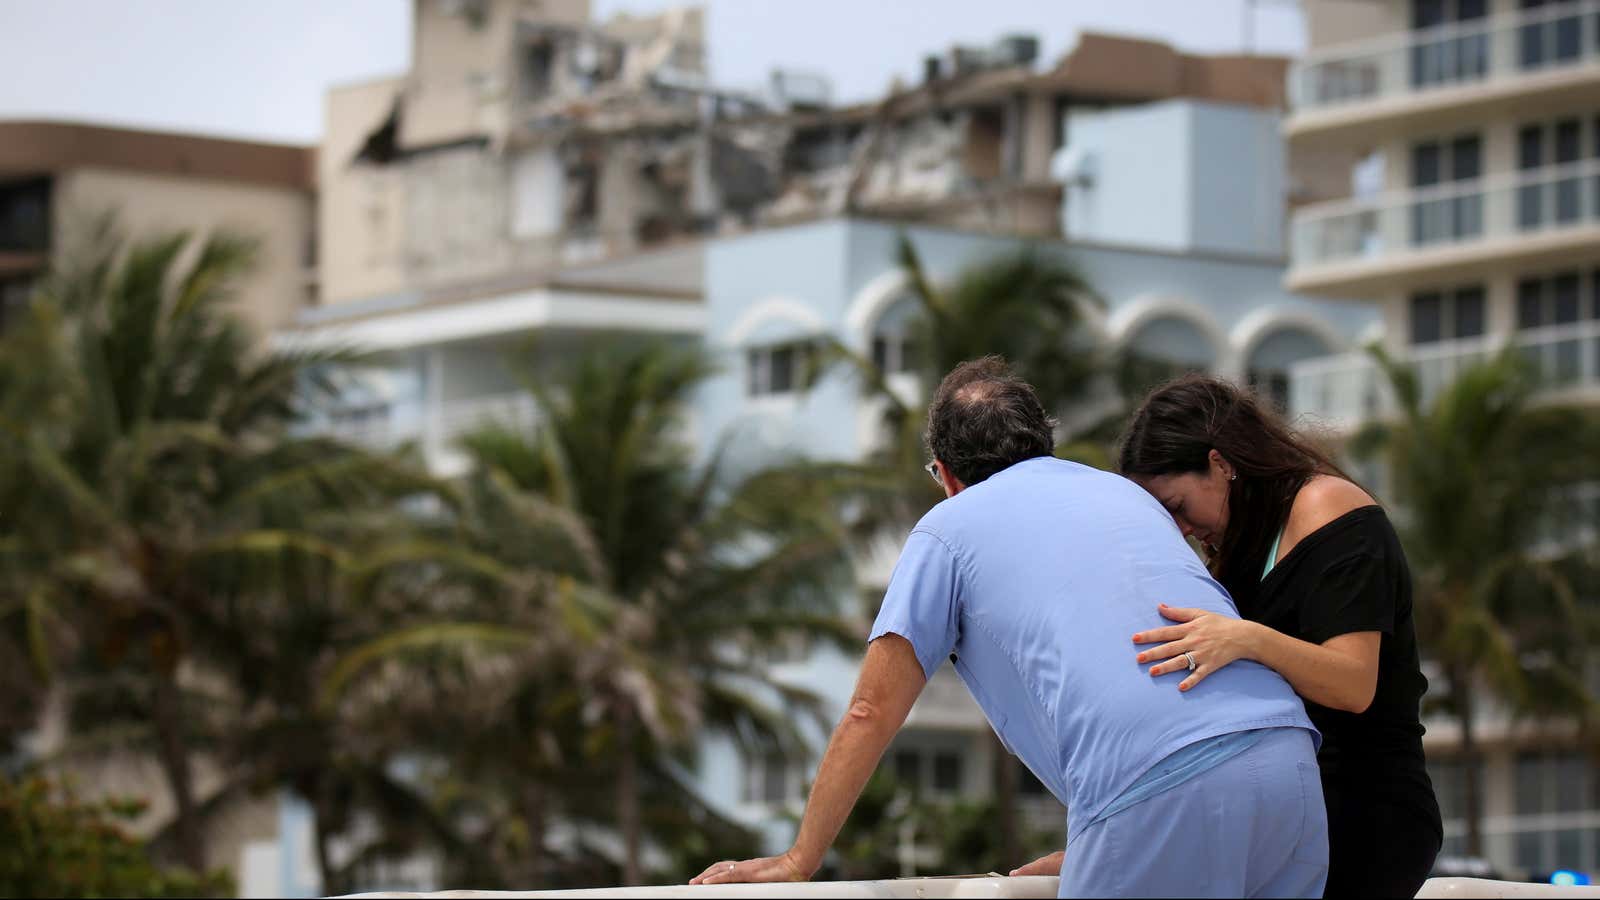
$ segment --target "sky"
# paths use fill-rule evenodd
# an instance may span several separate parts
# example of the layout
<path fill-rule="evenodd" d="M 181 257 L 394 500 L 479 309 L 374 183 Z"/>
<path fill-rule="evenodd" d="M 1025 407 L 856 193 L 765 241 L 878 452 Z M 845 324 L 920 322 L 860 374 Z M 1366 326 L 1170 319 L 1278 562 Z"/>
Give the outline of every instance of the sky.
<path fill-rule="evenodd" d="M 333 85 L 398 74 L 410 66 L 410 0 L 0 0 L 0 119 L 53 118 L 291 143 L 315 143 L 321 135 L 323 95 Z M 1081 29 L 1158 38 L 1190 52 L 1239 53 L 1251 22 L 1255 52 L 1293 54 L 1304 48 L 1304 19 L 1292 0 L 903 0 L 704 0 L 712 80 L 722 87 L 758 89 L 774 67 L 824 74 L 832 82 L 835 100 L 849 103 L 879 96 L 897 74 L 908 83 L 918 79 L 923 55 L 942 52 L 954 43 L 986 45 L 1005 33 L 1024 32 L 1040 37 L 1042 62 L 1052 62 L 1071 47 Z M 591 0 L 593 17 L 603 19 L 618 11 L 653 12 L 683 0 Z"/>

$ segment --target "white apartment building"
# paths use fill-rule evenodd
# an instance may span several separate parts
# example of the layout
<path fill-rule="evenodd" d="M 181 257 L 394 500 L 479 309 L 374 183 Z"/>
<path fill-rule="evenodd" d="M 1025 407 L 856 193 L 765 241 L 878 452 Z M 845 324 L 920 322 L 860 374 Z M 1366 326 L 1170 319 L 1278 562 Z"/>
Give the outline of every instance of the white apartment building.
<path fill-rule="evenodd" d="M 1382 311 L 1387 350 L 1415 364 L 1426 393 L 1436 391 L 1466 365 L 1507 344 L 1522 347 L 1548 380 L 1547 397 L 1585 403 L 1600 401 L 1600 3 L 1595 0 L 1306 0 L 1310 52 L 1289 74 L 1290 112 L 1282 127 L 1292 154 L 1314 151 L 1356 158 L 1344 198 L 1300 206 L 1292 215 L 1288 288 L 1365 301 Z M 1485 855 L 1498 871 L 1536 875 L 1561 868 L 1592 872 L 1600 863 L 1600 772 L 1569 730 L 1501 717 L 1486 726 Z M 1371 360 L 1356 352 L 1292 366 L 1291 409 L 1349 427 L 1393 409 Z M 1451 756 L 1458 738 L 1447 723 L 1430 724 L 1427 746 L 1446 823 L 1446 856 L 1462 852 L 1461 771 Z"/>

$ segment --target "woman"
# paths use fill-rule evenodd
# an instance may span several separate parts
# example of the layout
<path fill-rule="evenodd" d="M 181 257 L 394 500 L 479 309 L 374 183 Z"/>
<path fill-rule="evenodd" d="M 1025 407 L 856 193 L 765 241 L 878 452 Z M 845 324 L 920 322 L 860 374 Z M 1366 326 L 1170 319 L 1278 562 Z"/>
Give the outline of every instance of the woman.
<path fill-rule="evenodd" d="M 1428 683 L 1422 675 L 1412 616 L 1411 577 L 1398 539 L 1381 506 L 1318 451 L 1294 434 L 1247 393 L 1214 377 L 1186 376 L 1155 390 L 1133 417 L 1121 442 L 1119 468 L 1164 504 L 1184 533 L 1204 545 L 1212 573 L 1234 598 L 1243 620 L 1162 606 L 1160 613 L 1177 624 L 1134 635 L 1135 644 L 1154 644 L 1136 655 L 1154 675 L 1189 670 L 1178 689 L 1187 691 L 1211 673 L 1239 659 L 1253 660 L 1279 671 L 1300 694 L 1323 737 L 1319 760 L 1329 818 L 1330 865 L 1326 896 L 1413 897 L 1428 875 L 1442 840 L 1440 813 L 1424 764 L 1419 706 Z"/>

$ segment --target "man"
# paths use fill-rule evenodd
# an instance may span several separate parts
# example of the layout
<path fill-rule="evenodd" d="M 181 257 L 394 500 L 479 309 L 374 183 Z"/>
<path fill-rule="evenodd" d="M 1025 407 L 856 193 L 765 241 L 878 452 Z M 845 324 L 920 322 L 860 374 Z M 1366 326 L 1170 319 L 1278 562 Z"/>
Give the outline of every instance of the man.
<path fill-rule="evenodd" d="M 1129 653 L 1134 633 L 1161 625 L 1157 603 L 1237 615 L 1229 598 L 1187 546 L 1170 514 L 1144 490 L 1118 476 L 1052 458 L 1052 424 L 1030 386 L 1012 375 L 1002 359 L 990 357 L 960 365 L 942 380 L 930 409 L 927 439 L 935 461 L 928 466 L 948 496 L 922 519 L 908 537 L 874 626 L 856 690 L 824 754 L 793 848 L 778 857 L 714 864 L 690 883 L 805 880 L 813 874 L 924 684 L 948 655 L 1001 739 L 1070 810 L 1065 850 L 1015 871 L 1014 875 L 1060 871 L 1060 896 L 1321 896 L 1327 869 L 1326 821 L 1315 754 L 1317 736 L 1299 699 L 1279 675 L 1257 664 L 1234 662 L 1183 693 L 1173 689 L 1169 676 L 1154 679 Z"/>

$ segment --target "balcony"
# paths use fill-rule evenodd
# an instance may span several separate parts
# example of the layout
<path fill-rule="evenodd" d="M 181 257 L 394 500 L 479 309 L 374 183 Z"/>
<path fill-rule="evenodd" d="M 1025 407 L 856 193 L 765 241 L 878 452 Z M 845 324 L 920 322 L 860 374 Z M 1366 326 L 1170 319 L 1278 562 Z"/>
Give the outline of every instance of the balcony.
<path fill-rule="evenodd" d="M 1287 280 L 1289 289 L 1358 296 L 1381 288 L 1398 276 L 1460 275 L 1467 266 L 1488 267 L 1511 260 L 1591 249 L 1600 238 L 1600 158 L 1576 162 L 1354 199 L 1309 205 L 1296 212 L 1291 223 L 1291 265 Z"/>
<path fill-rule="evenodd" d="M 1375 361 L 1365 353 L 1350 353 L 1293 363 L 1290 367 L 1289 413 L 1293 417 L 1306 417 L 1341 431 L 1348 431 L 1367 421 L 1396 413 L 1396 402 L 1385 376 L 1380 372 Z M 1548 395 L 1565 399 L 1600 399 L 1600 321 L 1587 321 L 1519 331 L 1511 339 L 1538 374 Z M 1423 404 L 1428 405 L 1464 370 L 1487 359 L 1500 345 L 1495 339 L 1486 337 L 1417 346 L 1403 358 L 1418 378 Z"/>
<path fill-rule="evenodd" d="M 1333 131 L 1350 131 L 1349 138 L 1367 141 L 1404 117 L 1408 126 L 1433 127 L 1439 117 L 1456 110 L 1506 108 L 1528 93 L 1591 92 L 1600 80 L 1600 0 L 1582 0 L 1388 35 L 1315 51 L 1290 69 L 1288 90 L 1292 113 L 1284 127 L 1291 139 L 1314 135 L 1325 141 Z"/>
<path fill-rule="evenodd" d="M 508 392 L 449 402 L 434 416 L 415 406 L 379 405 L 343 411 L 321 429 L 326 435 L 376 450 L 393 450 L 406 443 L 420 443 L 431 466 L 437 469 L 457 469 L 465 465 L 455 445 L 461 436 L 488 425 L 500 425 L 524 431 L 532 427 L 538 416 L 536 402 L 526 392 Z"/>

